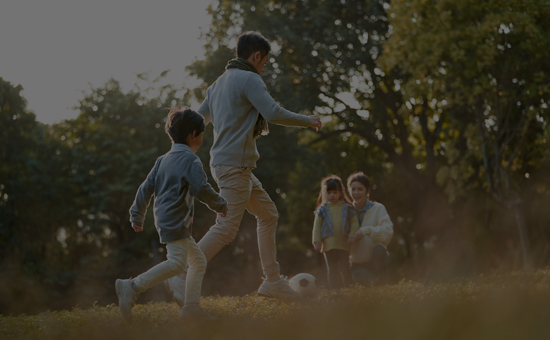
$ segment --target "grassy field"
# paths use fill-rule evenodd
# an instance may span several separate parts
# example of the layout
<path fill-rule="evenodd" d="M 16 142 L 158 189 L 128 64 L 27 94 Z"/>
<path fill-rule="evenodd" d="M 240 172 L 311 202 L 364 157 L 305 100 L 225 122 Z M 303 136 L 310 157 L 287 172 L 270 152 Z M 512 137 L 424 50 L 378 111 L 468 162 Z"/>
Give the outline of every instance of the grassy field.
<path fill-rule="evenodd" d="M 401 282 L 397 284 L 377 287 L 361 287 L 336 291 L 321 291 L 317 297 L 298 302 L 288 303 L 256 296 L 232 297 L 204 297 L 201 304 L 209 313 L 219 318 L 217 322 L 210 324 L 184 324 L 178 319 L 179 309 L 175 303 L 161 303 L 138 305 L 134 308 L 134 321 L 127 324 L 119 317 L 117 305 L 99 306 L 84 310 L 46 312 L 38 315 L 0 316 L 0 339 L 259 339 L 482 339 L 550 339 L 550 269 L 530 272 L 520 272 L 475 277 L 452 282 L 423 284 L 414 282 Z"/>

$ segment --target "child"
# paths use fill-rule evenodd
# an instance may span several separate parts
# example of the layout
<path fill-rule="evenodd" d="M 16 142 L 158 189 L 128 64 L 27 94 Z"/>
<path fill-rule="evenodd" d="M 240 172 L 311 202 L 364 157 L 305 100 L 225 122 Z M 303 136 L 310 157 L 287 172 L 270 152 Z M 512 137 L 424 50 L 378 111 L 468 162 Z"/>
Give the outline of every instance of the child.
<path fill-rule="evenodd" d="M 352 277 L 357 284 L 368 285 L 375 283 L 387 283 L 388 279 L 389 259 L 386 248 L 393 236 L 393 225 L 389 217 L 385 208 L 382 204 L 369 201 L 370 185 L 369 179 L 363 172 L 355 172 L 349 176 L 347 182 L 348 190 L 353 200 L 353 205 L 356 210 L 361 228 L 354 235 L 354 242 L 350 249 L 350 257 Z"/>
<path fill-rule="evenodd" d="M 357 217 L 352 217 L 353 209 L 346 197 L 343 185 L 341 180 L 338 176 L 330 175 L 322 180 L 315 215 L 313 231 L 313 244 L 316 251 L 324 253 L 327 269 L 327 273 L 330 289 L 335 289 L 343 287 L 349 287 L 352 281 L 349 264 L 349 246 L 353 240 L 352 237 L 359 228 Z"/>
<path fill-rule="evenodd" d="M 146 211 L 152 195 L 156 196 L 153 209 L 156 228 L 159 234 L 161 243 L 166 244 L 167 260 L 155 266 L 148 271 L 133 279 L 123 280 L 116 280 L 116 290 L 119 300 L 120 314 L 129 321 L 132 316 L 131 310 L 139 294 L 161 282 L 182 272 L 189 262 L 186 287 L 185 304 L 180 313 L 181 319 L 214 320 L 211 316 L 199 306 L 202 280 L 206 269 L 206 258 L 191 236 L 194 197 L 205 203 L 211 209 L 223 216 L 227 213 L 227 201 L 215 192 L 208 182 L 199 157 L 194 154 L 201 144 L 205 125 L 203 116 L 187 107 L 170 108 L 165 126 L 165 130 L 173 143 L 170 151 L 157 159 L 155 165 L 139 188 L 130 211 L 132 227 L 136 232 L 142 232 Z"/>

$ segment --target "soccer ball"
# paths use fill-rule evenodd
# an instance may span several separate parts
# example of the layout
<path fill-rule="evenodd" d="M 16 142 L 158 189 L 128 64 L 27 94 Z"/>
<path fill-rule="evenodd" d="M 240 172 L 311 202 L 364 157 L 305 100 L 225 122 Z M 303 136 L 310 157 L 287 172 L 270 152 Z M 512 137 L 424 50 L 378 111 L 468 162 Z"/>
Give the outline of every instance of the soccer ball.
<path fill-rule="evenodd" d="M 317 294 L 317 290 L 316 279 L 313 275 L 306 273 L 301 273 L 296 275 L 289 280 L 289 284 L 291 288 L 301 294 L 305 297 L 309 297 L 313 296 Z"/>

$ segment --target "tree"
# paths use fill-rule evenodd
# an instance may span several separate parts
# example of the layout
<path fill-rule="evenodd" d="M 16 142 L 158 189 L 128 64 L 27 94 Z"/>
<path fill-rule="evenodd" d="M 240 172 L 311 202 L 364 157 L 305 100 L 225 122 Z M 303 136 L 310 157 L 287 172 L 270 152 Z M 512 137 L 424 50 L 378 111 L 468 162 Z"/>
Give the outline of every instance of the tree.
<path fill-rule="evenodd" d="M 325 140 L 337 140 L 360 143 L 363 154 L 353 156 L 380 159 L 379 154 L 384 154 L 383 161 L 386 170 L 394 176 L 392 183 L 401 183 L 398 198 L 408 204 L 396 204 L 395 218 L 399 217 L 396 229 L 405 242 L 408 258 L 412 257 L 413 243 L 421 244 L 435 234 L 441 233 L 450 217 L 443 192 L 436 184 L 436 167 L 445 160 L 441 154 L 443 138 L 447 132 L 448 120 L 446 114 L 437 103 L 406 97 L 401 86 L 407 80 L 397 67 L 385 72 L 378 66 L 377 61 L 383 53 L 383 45 L 390 35 L 386 12 L 388 1 L 305 1 L 299 2 L 238 0 L 230 2 L 220 1 L 209 9 L 213 19 L 211 28 L 206 34 L 206 59 L 194 63 L 189 68 L 192 73 L 205 81 L 202 90 L 222 72 L 227 60 L 232 57 L 232 49 L 237 35 L 246 30 L 258 30 L 272 42 L 273 50 L 270 67 L 266 68 L 263 75 L 270 92 L 284 106 L 292 110 L 324 116 L 325 128 L 318 139 L 305 138 L 310 147 Z M 341 160 L 347 162 L 352 156 L 348 157 Z M 436 209 L 442 214 L 432 214 Z M 332 172 L 332 164 L 326 171 Z M 351 134 L 358 137 L 350 139 Z"/>
<path fill-rule="evenodd" d="M 550 90 L 547 80 L 550 73 L 550 53 L 547 47 L 550 42 L 549 28 L 550 4 L 546 1 L 467 1 L 459 4 L 451 0 L 439 1 L 392 1 L 391 17 L 392 34 L 386 46 L 383 63 L 387 69 L 400 68 L 410 77 L 405 86 L 408 92 L 423 96 L 432 95 L 438 102 L 446 103 L 452 113 L 452 123 L 463 132 L 455 141 L 464 156 L 469 155 L 479 160 L 484 170 L 486 188 L 495 200 L 512 211 L 515 218 L 526 268 L 530 266 L 529 242 L 523 207 L 522 188 L 530 169 L 537 166 L 535 160 L 542 155 L 545 145 L 538 141 L 547 122 L 548 95 Z M 452 164 L 457 159 L 449 159 Z"/>

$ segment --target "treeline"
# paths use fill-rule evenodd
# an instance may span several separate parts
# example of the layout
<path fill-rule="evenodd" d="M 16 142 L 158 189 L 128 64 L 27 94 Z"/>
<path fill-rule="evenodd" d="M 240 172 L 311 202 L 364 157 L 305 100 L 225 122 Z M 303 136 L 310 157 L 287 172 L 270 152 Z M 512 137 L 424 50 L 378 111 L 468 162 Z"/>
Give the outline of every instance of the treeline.
<path fill-rule="evenodd" d="M 278 233 L 279 260 L 284 275 L 308 272 L 324 279 L 322 258 L 311 247 L 313 212 L 320 179 L 331 172 L 344 178 L 357 169 L 369 175 L 373 184 L 371 198 L 385 205 L 395 225 L 395 235 L 390 247 L 394 279 L 443 279 L 491 270 L 546 266 L 550 255 L 550 179 L 549 77 L 550 73 L 550 5 L 544 0 L 467 2 L 459 5 L 450 0 L 338 1 L 265 2 L 237 0 L 209 7 L 213 22 L 205 37 L 206 59 L 195 61 L 187 70 L 205 83 L 197 89 L 180 89 L 169 85 L 161 86 L 141 75 L 134 89 L 125 93 L 114 79 L 82 96 L 77 118 L 50 125 L 40 124 L 27 109 L 21 86 L 0 80 L 0 313 L 17 313 L 115 302 L 113 280 L 138 274 L 165 257 L 149 213 L 144 235 L 133 233 L 128 221 L 128 211 L 137 189 L 158 156 L 171 147 L 163 129 L 165 107 L 190 103 L 193 97 L 201 101 L 205 88 L 224 71 L 225 63 L 233 57 L 234 40 L 241 31 L 258 30 L 273 43 L 272 59 L 262 75 L 271 93 L 286 109 L 323 116 L 324 126 L 321 132 L 270 125 L 271 134 L 258 140 L 261 157 L 255 173 L 275 201 L 281 215 Z M 203 285 L 203 294 L 250 294 L 261 282 L 254 217 L 246 215 L 237 238 L 211 261 Z M 216 215 L 198 203 L 194 225 L 198 240 L 213 223 Z M 208 169 L 211 127 L 198 153 Z M 142 297 L 142 301 L 168 298 L 160 288 Z"/>

